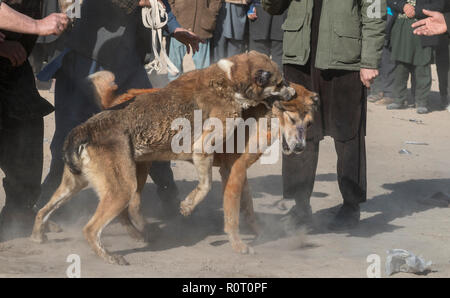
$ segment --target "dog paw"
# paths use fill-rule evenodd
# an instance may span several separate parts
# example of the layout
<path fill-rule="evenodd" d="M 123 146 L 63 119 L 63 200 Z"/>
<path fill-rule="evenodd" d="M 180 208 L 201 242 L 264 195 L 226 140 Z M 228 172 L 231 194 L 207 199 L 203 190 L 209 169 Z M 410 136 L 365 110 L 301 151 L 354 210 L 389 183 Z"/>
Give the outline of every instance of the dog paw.
<path fill-rule="evenodd" d="M 108 263 L 116 265 L 120 265 L 124 266 L 125 265 L 129 265 L 129 264 L 123 256 L 117 255 L 108 255 L 107 258 L 106 257 Z"/>
<path fill-rule="evenodd" d="M 60 233 L 64 230 L 56 223 L 50 220 L 49 220 L 46 225 L 46 232 Z"/>
<path fill-rule="evenodd" d="M 46 235 L 44 234 L 33 234 L 30 236 L 30 240 L 33 242 L 41 244 L 47 242 L 48 239 Z"/>
<path fill-rule="evenodd" d="M 191 215 L 191 214 L 193 210 L 192 205 L 187 202 L 183 201 L 180 204 L 180 212 L 183 216 L 187 216 Z"/>
<path fill-rule="evenodd" d="M 232 243 L 232 249 L 241 254 L 254 254 L 255 252 L 253 248 L 249 246 L 242 242 L 234 242 L 236 243 Z"/>

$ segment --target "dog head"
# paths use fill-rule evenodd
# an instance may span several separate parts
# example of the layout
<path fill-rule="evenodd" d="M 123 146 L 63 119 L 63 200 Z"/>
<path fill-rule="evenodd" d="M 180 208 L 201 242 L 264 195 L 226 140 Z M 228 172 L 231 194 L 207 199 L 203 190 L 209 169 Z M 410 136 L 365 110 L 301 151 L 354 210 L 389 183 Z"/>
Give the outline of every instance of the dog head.
<path fill-rule="evenodd" d="M 235 100 L 245 109 L 251 106 L 256 106 L 268 98 L 276 96 L 283 100 L 291 100 L 295 95 L 295 90 L 286 83 L 279 68 L 276 63 L 271 60 L 268 56 L 252 50 L 251 52 L 233 56 L 229 58 L 220 60 L 217 65 L 224 73 L 226 78 L 231 82 L 235 90 Z"/>
<path fill-rule="evenodd" d="M 299 154 L 305 150 L 307 129 L 313 124 L 313 113 L 317 110 L 319 103 L 319 96 L 315 93 L 308 90 L 302 86 L 297 84 L 290 84 L 296 90 L 296 97 L 290 101 L 286 101 L 278 100 L 273 103 L 272 112 L 280 120 L 280 129 L 282 137 L 282 149 L 284 154 L 288 155 L 294 153 Z"/>

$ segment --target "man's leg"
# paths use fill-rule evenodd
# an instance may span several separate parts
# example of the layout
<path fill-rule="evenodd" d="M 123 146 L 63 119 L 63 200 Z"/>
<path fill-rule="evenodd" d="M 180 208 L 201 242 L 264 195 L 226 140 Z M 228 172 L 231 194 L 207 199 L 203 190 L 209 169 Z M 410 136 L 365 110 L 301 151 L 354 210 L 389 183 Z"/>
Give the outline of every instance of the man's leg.
<path fill-rule="evenodd" d="M 60 183 L 63 171 L 64 165 L 62 158 L 62 148 L 66 137 L 73 128 L 82 123 L 100 111 L 94 99 L 91 89 L 86 80 L 88 75 L 98 70 L 92 60 L 83 57 L 74 53 L 68 53 L 64 59 L 63 65 L 56 75 L 55 98 L 55 132 L 50 146 L 52 158 L 49 172 L 42 185 L 42 193 L 40 198 L 36 205 L 38 209 L 42 208 L 48 201 Z"/>
<path fill-rule="evenodd" d="M 360 216 L 360 211 L 359 204 L 365 202 L 367 199 L 366 162 L 366 158 L 365 137 L 361 130 L 358 135 L 351 140 L 343 142 L 335 140 L 335 147 L 338 159 L 337 164 L 337 171 L 339 188 L 344 201 L 344 203 L 336 217 L 328 227 L 334 229 L 353 227 L 359 222 Z"/>
<path fill-rule="evenodd" d="M 416 66 L 414 69 L 414 74 L 416 83 L 415 86 L 415 96 L 417 113 L 422 114 L 429 112 L 427 107 L 431 88 L 432 83 L 431 66 L 432 65 L 428 64 L 424 66 Z"/>
<path fill-rule="evenodd" d="M 405 102 L 407 101 L 407 84 L 410 72 L 410 67 L 408 64 L 400 62 L 396 62 L 395 76 L 394 87 L 394 103 L 388 105 L 387 108 L 388 110 L 405 108 L 406 106 Z"/>
<path fill-rule="evenodd" d="M 244 40 L 227 39 L 227 57 L 229 57 L 243 53 L 245 45 Z"/>
<path fill-rule="evenodd" d="M 282 65 L 283 47 L 283 41 L 273 40 L 271 42 L 271 53 L 272 59 L 282 70 Z"/>
<path fill-rule="evenodd" d="M 307 144 L 304 152 L 299 155 L 294 154 L 288 155 L 283 155 L 282 165 L 283 187 L 283 199 L 295 199 L 296 205 L 289 212 L 287 216 L 283 218 L 288 231 L 304 223 L 308 223 L 311 219 L 312 213 L 310 205 L 310 198 L 313 191 L 319 154 L 319 142 L 309 141 Z"/>
<path fill-rule="evenodd" d="M 211 39 L 207 39 L 204 44 L 202 43 L 199 44 L 199 51 L 194 54 L 193 56 L 193 60 L 195 67 L 195 69 L 203 69 L 209 66 L 210 66 L 211 62 L 210 55 L 211 55 L 210 51 L 211 43 Z"/>
<path fill-rule="evenodd" d="M 32 227 L 35 215 L 32 208 L 40 195 L 43 161 L 43 136 L 44 132 L 43 123 L 43 118 L 40 119 L 19 121 L 19 120 L 8 119 L 3 121 L 3 127 L 0 131 L 0 165 L 5 174 L 3 181 L 3 185 L 6 196 L 5 205 L 0 215 L 0 237 L 4 240 L 14 237 L 28 236 L 31 232 Z"/>
<path fill-rule="evenodd" d="M 441 99 L 442 108 L 445 109 L 448 105 L 448 93 L 449 85 L 450 59 L 450 55 L 448 38 L 445 38 L 445 42 L 440 43 L 436 50 L 436 65 L 439 83 L 439 88 Z"/>

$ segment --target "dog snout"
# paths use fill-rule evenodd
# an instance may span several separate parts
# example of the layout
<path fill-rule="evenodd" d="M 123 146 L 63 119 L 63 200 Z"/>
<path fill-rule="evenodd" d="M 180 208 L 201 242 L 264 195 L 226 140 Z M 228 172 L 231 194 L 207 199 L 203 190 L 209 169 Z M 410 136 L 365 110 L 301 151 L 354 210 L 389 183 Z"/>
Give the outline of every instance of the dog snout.
<path fill-rule="evenodd" d="M 303 151 L 305 147 L 303 143 L 296 143 L 293 149 L 293 150 L 295 153 L 299 153 L 303 152 Z"/>

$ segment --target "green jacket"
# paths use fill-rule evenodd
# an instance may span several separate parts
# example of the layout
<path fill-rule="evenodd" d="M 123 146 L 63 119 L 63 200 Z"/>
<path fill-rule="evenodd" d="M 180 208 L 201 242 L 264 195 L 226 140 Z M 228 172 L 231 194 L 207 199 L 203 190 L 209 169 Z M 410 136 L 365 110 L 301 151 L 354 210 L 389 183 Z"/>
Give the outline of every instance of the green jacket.
<path fill-rule="evenodd" d="M 386 0 L 323 0 L 319 29 L 319 38 L 315 66 L 320 69 L 330 69 L 357 70 L 364 68 L 377 69 L 379 65 L 385 37 Z M 271 14 L 278 15 L 288 9 L 288 16 L 282 27 L 284 31 L 283 50 L 283 64 L 305 65 L 310 57 L 310 48 L 311 24 L 314 0 L 262 0 L 262 4 L 265 10 Z M 379 2 L 379 14 L 374 17 L 373 8 Z"/>

